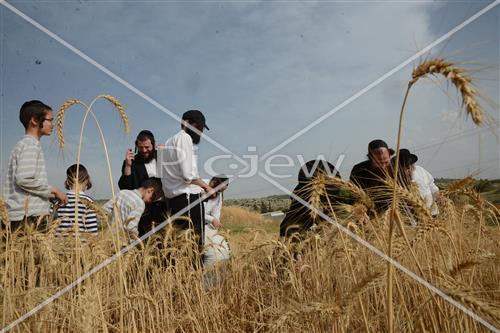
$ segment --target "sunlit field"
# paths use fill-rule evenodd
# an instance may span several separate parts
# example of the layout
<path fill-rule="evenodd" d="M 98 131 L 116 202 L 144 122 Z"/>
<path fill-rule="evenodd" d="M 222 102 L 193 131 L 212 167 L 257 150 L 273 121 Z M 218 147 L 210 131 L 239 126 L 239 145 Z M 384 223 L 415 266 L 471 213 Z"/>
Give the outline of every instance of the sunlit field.
<path fill-rule="evenodd" d="M 374 198 L 353 183 L 317 173 L 301 195 L 309 208 L 301 218 L 314 221 L 315 228 L 286 239 L 279 238 L 279 221 L 267 219 L 258 213 L 238 206 L 223 207 L 220 232 L 230 243 L 232 258 L 209 268 L 200 266 L 200 254 L 190 232 L 176 230 L 169 225 L 123 255 L 116 255 L 128 242 L 121 234 L 119 225 L 108 226 L 109 218 L 97 204 L 93 206 L 103 227 L 98 235 L 89 237 L 76 233 L 62 237 L 55 234 L 58 219 L 50 221 L 50 231 L 41 234 L 30 225 L 12 234 L 7 227 L 1 230 L 0 296 L 2 300 L 2 327 L 8 325 L 40 304 L 44 304 L 12 329 L 19 332 L 438 332 L 486 332 L 500 325 L 500 230 L 497 192 L 482 193 L 470 177 L 446 184 L 438 201 L 439 214 L 434 217 L 416 189 L 396 182 L 400 155 L 396 155 L 394 177 L 385 180 L 390 202 L 384 213 L 374 210 Z M 425 76 L 444 76 L 459 92 L 465 112 L 476 125 L 492 125 L 477 101 L 479 94 L 464 71 L 441 59 L 424 61 L 414 70 L 401 110 L 400 131 L 407 97 L 413 84 Z M 113 104 L 125 129 L 129 129 L 128 119 L 123 107 L 114 96 L 100 95 L 89 106 L 78 100 L 67 100 L 59 110 L 57 124 L 59 145 L 64 148 L 64 115 L 74 106 L 82 106 L 98 125 L 92 106 L 97 99 L 104 99 Z M 329 194 L 330 186 L 339 187 L 352 201 L 337 203 Z M 0 218 L 6 226 L 9 222 L 3 198 L 0 202 Z M 76 281 L 61 297 L 46 300 Z M 103 149 L 107 151 L 103 132 L 99 126 Z M 396 145 L 400 149 L 401 130 Z M 83 123 L 80 138 L 81 147 L 84 129 Z M 388 266 L 387 257 L 396 261 Z"/>
<path fill-rule="evenodd" d="M 223 233 L 230 242 L 233 253 L 232 259 L 216 268 L 217 284 L 208 287 L 204 278 L 210 271 L 194 268 L 192 248 L 185 235 L 160 232 L 142 247 L 133 250 L 89 278 L 16 327 L 14 331 L 53 332 L 92 332 L 96 331 L 117 332 L 305 332 L 379 332 L 387 330 L 386 265 L 382 259 L 328 223 L 324 223 L 298 243 L 290 244 L 278 239 L 278 222 L 267 221 L 257 214 L 234 206 L 223 209 Z M 407 224 L 407 216 L 400 213 L 414 258 L 399 229 L 395 234 L 393 256 L 402 264 L 493 325 L 500 325 L 500 291 L 498 287 L 500 260 L 500 231 L 498 223 L 498 210 L 465 184 L 451 184 L 441 207 L 439 217 L 432 218 L 423 210 L 416 215 L 420 221 L 416 227 Z M 43 234 L 27 229 L 24 234 L 3 234 L 1 274 L 2 325 L 8 324 L 116 252 L 116 238 L 108 229 L 95 238 L 67 237 L 61 240 L 51 232 Z M 394 276 L 394 323 L 396 331 L 443 332 L 484 332 L 486 328 L 397 269 Z M 330 215 L 343 214 L 338 222 L 383 251 L 387 250 L 388 214 L 372 220 L 367 227 L 355 225 L 357 208 L 344 206 L 331 208 Z M 419 200 L 410 203 L 418 208 Z"/>

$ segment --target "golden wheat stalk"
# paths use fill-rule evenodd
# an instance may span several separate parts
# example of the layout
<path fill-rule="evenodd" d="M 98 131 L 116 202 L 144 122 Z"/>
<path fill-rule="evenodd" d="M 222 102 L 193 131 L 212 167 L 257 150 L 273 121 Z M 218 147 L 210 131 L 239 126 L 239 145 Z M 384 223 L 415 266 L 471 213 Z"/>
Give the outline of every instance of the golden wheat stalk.
<path fill-rule="evenodd" d="M 65 114 L 67 111 L 69 109 L 73 106 L 78 104 L 84 106 L 82 107 L 87 108 L 86 104 L 81 101 L 77 99 L 72 98 L 63 102 L 63 103 L 60 107 L 57 114 L 57 123 L 56 127 L 57 131 L 57 136 L 59 143 L 60 150 L 61 149 L 63 149 L 65 144 L 64 135 L 64 122 Z"/>
<path fill-rule="evenodd" d="M 468 188 L 472 186 L 474 182 L 474 180 L 471 176 L 467 176 L 467 177 L 452 182 L 446 187 L 446 191 L 449 192 L 453 192 L 464 188 Z"/>
<path fill-rule="evenodd" d="M 365 290 L 377 284 L 380 279 L 384 276 L 384 272 L 382 270 L 374 272 L 370 272 L 365 276 L 359 280 L 343 298 L 342 304 L 342 308 L 345 309 L 354 301 L 356 297 L 362 293 Z"/>
<path fill-rule="evenodd" d="M 418 216 L 421 221 L 432 219 L 432 214 L 426 204 L 423 200 L 417 188 L 411 187 L 413 188 L 408 189 L 402 186 L 392 178 L 386 178 L 385 182 L 389 188 L 395 188 L 395 193 L 397 197 L 404 200 L 403 204 L 408 205 L 413 208 L 416 216 Z"/>
<path fill-rule="evenodd" d="M 125 131 L 128 135 L 130 132 L 130 130 L 128 117 L 122 104 L 116 97 L 109 95 L 100 95 L 100 97 L 108 101 L 113 104 L 113 105 L 116 109 L 120 115 L 120 118 L 122 119 L 125 129 Z"/>
<path fill-rule="evenodd" d="M 5 202 L 1 196 L 0 197 L 0 222 L 4 225 L 9 225 L 10 222 L 8 214 L 8 210 L 7 210 Z"/>
<path fill-rule="evenodd" d="M 424 239 L 427 234 L 432 233 L 441 229 L 441 225 L 437 222 L 435 221 L 431 221 L 427 223 L 422 223 L 418 225 L 416 234 L 415 235 L 410 244 L 412 248 L 414 247 L 416 243 L 420 242 L 423 238 Z"/>
<path fill-rule="evenodd" d="M 58 111 L 57 118 L 57 135 L 59 143 L 60 148 L 63 149 L 65 144 L 64 135 L 64 122 L 65 114 L 69 109 L 75 105 L 81 105 L 87 110 L 91 109 L 94 103 L 99 99 L 104 99 L 110 102 L 115 108 L 118 112 L 123 123 L 127 134 L 130 133 L 129 119 L 122 104 L 116 97 L 109 95 L 98 95 L 92 102 L 90 106 L 88 106 L 83 102 L 77 99 L 73 98 L 67 99 L 60 107 Z M 94 113 L 90 111 L 91 114 L 97 123 Z"/>
<path fill-rule="evenodd" d="M 363 204 L 365 206 L 369 209 L 374 209 L 374 204 L 372 200 L 368 194 L 361 188 L 355 184 L 347 180 L 344 180 L 340 178 L 334 177 L 326 177 L 326 183 L 347 190 L 351 193 L 357 198 L 359 203 Z"/>
<path fill-rule="evenodd" d="M 312 219 L 316 219 L 318 215 L 317 211 L 322 211 L 323 207 L 322 199 L 326 194 L 326 189 L 325 176 L 322 174 L 318 174 L 312 180 L 309 188 L 310 190 L 310 195 L 308 201 L 309 205 L 315 209 L 311 209 L 309 213 Z"/>
<path fill-rule="evenodd" d="M 441 289 L 448 295 L 470 308 L 475 312 L 480 314 L 488 318 L 497 325 L 500 324 L 500 308 L 498 305 L 498 303 L 478 298 L 473 296 L 470 291 L 462 290 L 454 288 L 445 288 Z"/>
<path fill-rule="evenodd" d="M 479 93 L 477 89 L 473 86 L 471 77 L 465 74 L 465 70 L 457 67 L 452 63 L 440 58 L 436 58 L 424 62 L 414 69 L 412 75 L 412 79 L 409 84 L 410 86 L 417 82 L 420 79 L 430 75 L 435 75 L 439 74 L 444 76 L 445 78 L 450 79 L 460 93 L 462 98 L 462 105 L 475 124 L 479 126 L 483 123 L 483 112 L 477 98 Z"/>
<path fill-rule="evenodd" d="M 418 80 L 429 75 L 441 74 L 452 82 L 460 93 L 462 97 L 462 106 L 464 106 L 468 115 L 470 115 L 474 123 L 478 126 L 482 125 L 483 112 L 477 99 L 478 91 L 473 87 L 471 78 L 464 74 L 465 70 L 457 67 L 453 64 L 437 57 L 436 59 L 431 59 L 422 63 L 413 71 L 412 78 L 409 82 L 404 97 L 400 113 L 397 137 L 397 145 L 394 175 L 394 179 L 398 179 L 400 151 L 403 116 L 407 99 L 411 88 Z M 392 284 L 392 266 L 388 264 L 387 296 L 388 308 L 388 326 L 389 332 L 393 330 Z M 389 248 L 388 255 L 392 256 L 392 248 L 393 218 L 391 221 L 389 235 Z M 394 185 L 392 211 L 395 212 L 398 204 L 396 190 L 396 185 Z M 409 245 L 408 237 L 405 232 L 400 219 L 396 219 L 405 239 Z M 410 251 L 416 262 L 418 260 L 410 247 Z"/>
<path fill-rule="evenodd" d="M 294 332 L 352 331 L 369 332 L 388 331 L 385 322 L 385 262 L 357 243 L 349 240 L 344 246 L 342 234 L 332 228 L 323 228 L 320 234 L 311 234 L 295 249 L 277 240 L 272 234 L 261 233 L 257 239 L 249 232 L 228 234 L 234 256 L 219 286 L 205 291 L 199 271 L 193 271 L 194 253 L 167 234 L 163 243 L 158 239 L 144 244 L 144 251 L 132 251 L 121 257 L 127 292 L 122 293 L 121 276 L 116 262 L 81 284 L 81 292 L 69 292 L 49 308 L 26 320 L 25 328 L 37 331 L 74 331 L 173 332 L 182 327 L 185 331 Z M 1 295 L 5 325 L 78 277 L 75 265 L 81 265 L 81 272 L 88 271 L 115 253 L 112 230 L 106 230 L 78 249 L 62 238 L 38 234 L 11 238 L 7 247 L 1 241 L 0 272 L 2 279 Z M 476 218 L 440 218 L 440 224 L 459 245 L 461 255 L 454 259 L 450 246 L 442 239 L 435 237 L 415 248 L 425 268 L 425 279 L 492 324 L 498 326 L 500 293 L 498 289 L 499 261 L 497 226 L 483 224 L 487 233 L 494 233 L 496 243 L 481 237 L 481 254 L 475 258 L 476 243 L 470 241 L 470 230 L 477 227 Z M 394 283 L 395 303 L 394 332 L 420 331 L 450 333 L 486 330 L 465 313 L 441 300 L 434 302 L 420 284 L 401 275 Z M 415 270 L 401 234 L 395 233 L 393 252 L 395 258 L 410 269 Z M 244 221 L 234 216 L 224 207 L 222 221 Z M 465 282 L 474 266 L 476 271 L 473 284 Z M 121 298 L 123 303 L 123 325 L 119 322 Z M 244 223 L 260 223 L 257 216 L 255 221 L 248 219 Z M 472 266 L 472 260 L 478 260 L 482 263 Z"/>
<path fill-rule="evenodd" d="M 81 202 L 88 208 L 94 211 L 98 220 L 100 221 L 101 226 L 108 225 L 108 216 L 106 212 L 99 206 L 93 202 L 85 198 L 80 198 Z"/>
<path fill-rule="evenodd" d="M 110 182 L 113 202 L 115 199 L 114 183 L 111 170 L 111 164 L 106 143 L 102 129 L 92 109 L 95 103 L 100 99 L 104 99 L 110 102 L 117 110 L 124 124 L 126 133 L 130 132 L 128 116 L 125 112 L 123 105 L 114 96 L 108 95 L 98 95 L 88 106 L 77 100 L 66 101 L 61 108 L 62 112 L 60 112 L 61 127 L 60 136 L 58 135 L 60 142 L 64 142 L 64 137 L 62 129 L 63 126 L 64 114 L 72 105 L 79 104 L 83 105 L 86 109 L 84 118 L 80 129 L 80 133 L 76 163 L 79 165 L 80 163 L 81 150 L 83 142 L 83 133 L 88 115 L 90 114 L 94 119 L 100 135 L 107 162 L 109 180 Z M 120 323 L 123 323 L 123 302 L 120 300 Z M 112 210 L 116 221 L 120 221 L 120 217 L 116 208 L 116 207 Z M 119 248 L 118 229 L 116 233 L 115 245 L 117 252 Z M 79 191 L 76 191 L 76 198 L 75 203 L 78 207 L 79 197 Z M 123 272 L 121 265 L 121 261 L 118 263 L 120 272 Z M 78 209 L 75 213 L 75 219 L 78 220 Z M 76 177 L 78 180 L 79 172 L 79 168 L 77 168 Z M 119 223 L 115 223 L 115 227 L 118 228 Z M 124 277 L 122 273 L 120 277 Z M 59 124 L 59 118 L 58 120 L 58 126 Z"/>
<path fill-rule="evenodd" d="M 454 278 L 462 271 L 477 265 L 481 264 L 481 261 L 478 260 L 468 259 L 455 264 L 450 270 L 448 274 Z"/>
<path fill-rule="evenodd" d="M 342 308 L 336 304 L 332 304 L 316 302 L 311 302 L 307 304 L 296 302 L 290 300 L 289 302 L 292 309 L 284 313 L 280 314 L 279 318 L 270 324 L 269 325 L 275 330 L 283 331 L 283 329 L 289 321 L 305 316 L 309 316 L 315 314 L 324 315 L 328 315 L 334 317 L 338 317 L 343 314 Z"/>

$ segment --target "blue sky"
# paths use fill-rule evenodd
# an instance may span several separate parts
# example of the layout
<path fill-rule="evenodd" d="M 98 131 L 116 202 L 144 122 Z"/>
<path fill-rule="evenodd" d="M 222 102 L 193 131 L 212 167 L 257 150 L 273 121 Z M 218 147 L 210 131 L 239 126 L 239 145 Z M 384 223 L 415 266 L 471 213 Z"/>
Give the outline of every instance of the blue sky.
<path fill-rule="evenodd" d="M 154 99 L 179 117 L 187 109 L 200 109 L 206 114 L 210 137 L 240 156 L 248 153 L 248 146 L 255 146 L 259 155 L 264 154 L 492 2 L 490 1 L 321 2 L 205 1 L 166 2 L 150 1 L 8 1 L 15 7 Z M 94 109 L 105 132 L 116 184 L 126 148 L 132 147 L 135 136 L 141 129 L 150 129 L 161 143 L 177 132 L 179 123 L 6 8 L 0 5 L 1 52 L 0 168 L 3 181 L 10 151 L 24 131 L 18 119 L 19 106 L 26 100 L 41 99 L 56 110 L 65 99 L 72 97 L 88 102 L 102 93 L 114 95 L 124 104 L 131 123 L 132 135 L 126 136 L 115 111 L 104 102 L 99 102 Z M 424 80 L 416 85 L 409 97 L 402 142 L 419 156 L 419 163 L 437 177 L 462 177 L 474 172 L 481 178 L 498 178 L 500 172 L 497 128 L 478 130 L 463 116 L 455 90 L 442 80 Z M 418 59 L 276 153 L 290 155 L 295 166 L 281 168 L 278 173 L 291 175 L 278 181 L 292 190 L 300 166 L 296 154 L 306 160 L 322 155 L 335 163 L 340 154 L 346 154 L 339 171 L 347 179 L 352 165 L 364 159 L 368 141 L 382 137 L 392 146 L 396 146 L 397 119 L 405 88 Z M 440 56 L 456 62 L 473 62 L 475 84 L 492 103 L 482 105 L 498 123 L 499 83 L 499 10 L 497 6 L 422 57 Z M 67 145 L 63 152 L 58 149 L 55 136 L 42 139 L 51 184 L 62 187 L 66 168 L 75 162 L 78 136 L 83 112 L 76 108 L 68 112 L 65 122 Z M 89 193 L 96 198 L 109 198 L 110 190 L 103 152 L 94 124 L 88 123 L 81 159 L 93 177 L 94 188 Z M 233 181 L 225 197 L 252 197 L 280 193 L 273 185 L 256 176 Z M 203 140 L 199 148 L 200 170 L 205 161 L 223 152 Z M 229 173 L 230 159 L 215 165 L 216 171 Z"/>

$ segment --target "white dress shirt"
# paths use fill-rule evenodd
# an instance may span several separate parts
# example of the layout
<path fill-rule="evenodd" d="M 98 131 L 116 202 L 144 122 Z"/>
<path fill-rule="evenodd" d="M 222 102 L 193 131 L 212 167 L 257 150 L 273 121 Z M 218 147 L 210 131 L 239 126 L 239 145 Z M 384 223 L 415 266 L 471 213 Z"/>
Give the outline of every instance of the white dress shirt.
<path fill-rule="evenodd" d="M 153 177 L 157 177 L 157 166 L 156 159 L 153 159 L 149 162 L 144 164 L 145 167 L 149 178 Z"/>
<path fill-rule="evenodd" d="M 164 146 L 158 149 L 157 162 L 157 176 L 161 179 L 164 193 L 167 198 L 173 198 L 182 194 L 198 194 L 203 191 L 199 186 L 190 184 L 192 180 L 199 178 L 197 163 L 197 158 L 192 139 L 183 129 L 175 135 L 167 140 Z"/>
<path fill-rule="evenodd" d="M 434 202 L 434 194 L 438 192 L 439 188 L 435 185 L 433 176 L 426 170 L 422 167 L 415 165 L 411 177 L 413 182 L 417 184 L 420 192 L 421 196 L 425 202 L 428 208 L 430 208 L 433 215 L 435 215 L 438 213 L 438 209 Z"/>

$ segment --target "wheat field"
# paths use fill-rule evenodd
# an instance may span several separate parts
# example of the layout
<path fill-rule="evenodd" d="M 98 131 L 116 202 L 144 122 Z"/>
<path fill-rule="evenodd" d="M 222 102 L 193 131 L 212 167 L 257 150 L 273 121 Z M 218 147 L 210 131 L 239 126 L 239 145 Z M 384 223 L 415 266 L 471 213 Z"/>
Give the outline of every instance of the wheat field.
<path fill-rule="evenodd" d="M 23 317 L 9 328 L 16 332 L 326 332 L 486 332 L 500 328 L 500 214 L 497 208 L 473 188 L 470 178 L 450 184 L 441 193 L 438 216 L 434 218 L 414 188 L 406 188 L 393 181 L 387 184 L 392 193 L 392 206 L 382 216 L 373 212 L 373 200 L 363 190 L 348 182 L 319 175 L 307 189 L 308 204 L 313 208 L 304 219 L 315 219 L 319 226 L 297 239 L 279 239 L 277 222 L 265 220 L 258 214 L 236 207 L 225 207 L 222 213 L 223 233 L 231 245 L 232 259 L 210 269 L 200 269 L 199 257 L 189 233 L 180 233 L 167 227 L 124 255 L 116 255 L 125 244 L 117 233 L 105 228 L 96 238 L 77 235 L 57 237 L 54 232 L 57 221 L 52 221 L 50 232 L 41 233 L 30 227 L 11 234 L 4 226 L 1 232 L 0 295 L 2 302 L 2 328 Z M 408 85 L 400 115 L 397 146 L 399 151 L 404 108 L 411 86 L 426 76 L 439 74 L 450 80 L 460 93 L 466 113 L 478 125 L 489 122 L 476 99 L 479 95 L 465 71 L 441 59 L 430 59 L 416 68 Z M 108 95 L 99 95 L 89 106 L 77 100 L 67 100 L 58 116 L 58 140 L 64 146 L 64 111 L 80 103 L 100 126 L 91 109 L 96 99 L 103 98 L 115 105 L 127 132 L 128 119 L 120 102 Z M 327 186 L 339 186 L 357 199 L 355 204 L 336 204 L 324 199 Z M 413 273 L 403 272 L 388 264 L 381 256 L 387 255 Z M 4 202 L 0 199 L 0 220 L 9 224 Z M 438 295 L 420 282 L 415 279 L 421 278 L 443 294 Z M 366 225 L 357 223 L 369 212 L 372 217 Z M 318 212 L 336 221 L 337 225 L 325 222 Z M 113 182 L 108 160 L 111 190 L 114 197 Z M 45 301 L 59 292 L 63 295 L 49 302 Z M 366 246 L 370 243 L 381 255 L 376 254 Z M 103 133 L 100 129 L 103 148 L 107 151 Z M 104 225 L 109 218 L 100 213 Z M 82 123 L 80 146 L 84 127 Z"/>
<path fill-rule="evenodd" d="M 258 227 L 266 223 L 260 216 L 237 207 L 223 209 L 222 223 L 255 223 L 255 229 L 237 233 L 225 232 L 232 247 L 233 256 L 230 262 L 217 267 L 218 281 L 211 289 L 204 285 L 204 270 L 193 268 L 193 252 L 185 235 L 173 235 L 170 230 L 155 235 L 153 240 L 121 257 L 15 327 L 13 331 L 26 332 L 302 332 L 387 332 L 386 311 L 385 261 L 328 223 L 320 223 L 320 227 L 298 243 L 288 243 Z M 419 216 L 419 224 L 414 228 L 405 222 L 405 229 L 418 262 L 412 260 L 400 231 L 395 233 L 393 258 L 493 325 L 500 326 L 500 293 L 498 281 L 500 274 L 500 233 L 497 210 L 464 182 L 451 184 L 440 207 L 441 213 L 438 218 Z M 95 238 L 72 237 L 58 238 L 51 232 L 43 234 L 27 228 L 23 233 L 3 234 L 1 274 L 2 326 L 8 324 L 116 252 L 116 245 L 112 233 L 105 231 Z M 394 326 L 396 332 L 483 332 L 487 329 L 401 272 L 395 271 Z M 359 227 L 355 223 L 359 209 L 344 206 L 331 208 L 330 214 L 342 216 L 338 221 L 381 250 L 386 252 L 389 213 L 372 220 L 367 227 Z M 403 222 L 408 217 L 400 211 Z M 322 191 L 316 186 L 310 191 Z M 418 207 L 418 200 L 410 203 Z"/>

